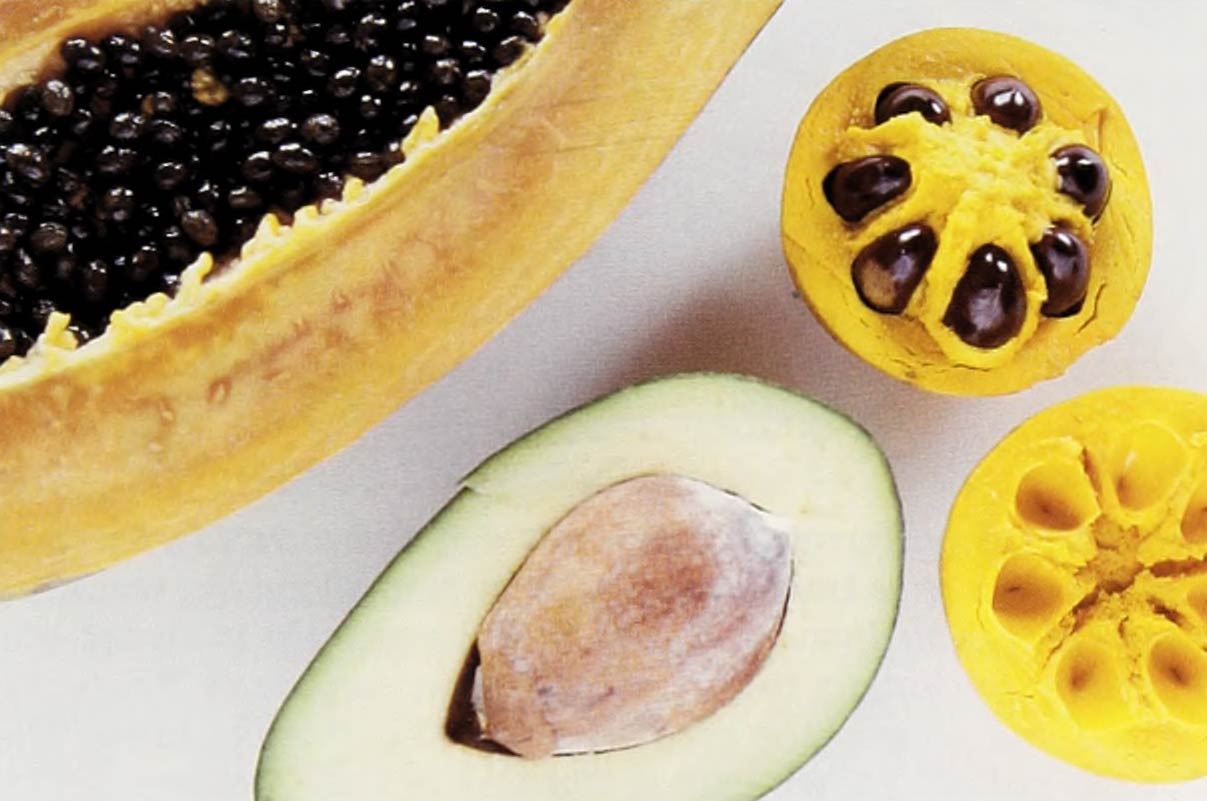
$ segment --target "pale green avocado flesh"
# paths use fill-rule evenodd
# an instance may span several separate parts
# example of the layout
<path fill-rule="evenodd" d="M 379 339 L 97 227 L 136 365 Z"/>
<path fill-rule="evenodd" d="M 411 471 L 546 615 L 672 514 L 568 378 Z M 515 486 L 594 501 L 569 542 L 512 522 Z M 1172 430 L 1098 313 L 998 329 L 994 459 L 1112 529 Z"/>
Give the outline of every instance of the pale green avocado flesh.
<path fill-rule="evenodd" d="M 671 377 L 627 389 L 549 423 L 489 459 L 465 480 L 463 490 L 395 559 L 313 661 L 277 716 L 262 751 L 256 785 L 256 801 L 747 801 L 763 795 L 806 762 L 841 727 L 875 676 L 893 628 L 901 589 L 902 527 L 898 497 L 885 458 L 865 432 L 830 409 L 790 392 L 740 377 L 708 374 Z M 759 672 L 733 700 L 697 724 L 647 744 L 616 751 L 529 760 L 455 743 L 446 733 L 451 700 L 483 619 L 541 537 L 584 499 L 625 480 L 655 473 L 703 480 L 790 522 L 793 553 L 792 584 L 780 632 Z"/>

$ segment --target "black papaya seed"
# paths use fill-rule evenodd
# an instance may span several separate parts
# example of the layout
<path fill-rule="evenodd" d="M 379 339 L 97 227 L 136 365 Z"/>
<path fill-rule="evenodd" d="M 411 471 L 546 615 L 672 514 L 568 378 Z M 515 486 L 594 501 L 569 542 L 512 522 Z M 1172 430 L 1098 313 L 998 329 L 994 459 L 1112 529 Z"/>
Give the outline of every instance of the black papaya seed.
<path fill-rule="evenodd" d="M 974 109 L 977 114 L 988 116 L 995 124 L 1023 134 L 1034 127 L 1041 115 L 1041 104 L 1033 90 L 1024 82 L 1016 77 L 1002 75 L 985 78 L 979 81 L 972 88 L 971 95 Z"/>
<path fill-rule="evenodd" d="M 1051 155 L 1055 161 L 1059 180 L 1058 187 L 1060 191 L 1082 205 L 1087 216 L 1095 220 L 1102 212 L 1109 198 L 1111 182 L 1108 170 L 1101 156 L 1091 148 L 1081 145 L 1068 145 L 1057 150 Z"/>
<path fill-rule="evenodd" d="M 910 165 L 903 159 L 893 156 L 871 156 L 838 165 L 823 180 L 823 191 L 832 208 L 847 222 L 857 222 L 871 212 L 904 193 L 909 188 L 912 179 Z"/>
<path fill-rule="evenodd" d="M 957 284 L 942 322 L 967 344 L 980 349 L 993 349 L 1003 346 L 1019 333 L 1025 320 L 1026 306 L 1025 291 L 1015 263 L 1003 248 L 992 244 L 981 246 L 972 254 L 965 272 Z"/>
<path fill-rule="evenodd" d="M 1088 291 L 1090 272 L 1088 250 L 1084 242 L 1069 228 L 1058 225 L 1049 229 L 1038 242 L 1031 245 L 1031 252 L 1038 268 L 1046 282 L 1048 297 L 1040 311 L 1047 317 L 1064 317 L 1080 312 Z"/>
<path fill-rule="evenodd" d="M 889 233 L 873 241 L 858 254 L 852 265 L 852 278 L 861 300 L 871 309 L 886 314 L 899 314 L 903 312 L 934 257 L 938 243 L 935 233 L 930 227 L 923 224 L 913 224 Z"/>
<path fill-rule="evenodd" d="M 897 83 L 886 86 L 880 93 L 876 101 L 874 111 L 874 120 L 877 125 L 881 124 L 894 117 L 917 112 L 930 124 L 941 125 L 951 122 L 950 112 L 946 103 L 940 95 L 932 89 L 916 84 Z"/>

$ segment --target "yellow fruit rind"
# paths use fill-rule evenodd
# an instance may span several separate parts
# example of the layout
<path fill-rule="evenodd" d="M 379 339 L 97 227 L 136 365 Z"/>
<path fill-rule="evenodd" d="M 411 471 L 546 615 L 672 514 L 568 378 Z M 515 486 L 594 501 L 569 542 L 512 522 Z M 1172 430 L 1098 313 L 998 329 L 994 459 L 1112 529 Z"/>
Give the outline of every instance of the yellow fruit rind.
<path fill-rule="evenodd" d="M 930 390 L 961 395 L 1002 394 L 1059 374 L 1081 354 L 1115 335 L 1130 315 L 1144 285 L 1151 254 L 1151 205 L 1141 154 L 1119 106 L 1095 81 L 1066 59 L 1015 37 L 972 29 L 943 29 L 920 32 L 886 45 L 844 71 L 817 97 L 800 125 L 786 173 L 782 220 L 784 249 L 804 298 L 831 334 L 858 355 L 889 374 Z M 1001 348 L 981 349 L 966 344 L 942 320 L 972 252 L 985 243 L 1004 247 L 1018 267 L 1027 296 L 1027 312 L 1021 331 Z M 860 251 L 877 237 L 917 221 L 928 224 L 938 235 L 939 250 L 903 315 L 880 314 L 862 303 L 851 280 L 851 264 Z M 856 224 L 846 223 L 832 210 L 822 190 L 823 178 L 839 163 L 878 154 L 902 156 L 912 167 L 910 190 Z M 1070 317 L 1048 318 L 1039 313 L 1048 291 L 1029 248 L 1053 222 L 1068 225 L 1084 240 L 1090 251 L 1090 284 L 1084 308 Z M 1114 189 L 1101 219 L 1093 224 L 1073 201 L 1057 191 L 1057 174 L 1050 153 L 1068 144 L 1085 144 L 1099 152 L 1107 163 Z M 969 91 L 980 78 L 1001 74 L 1018 76 L 1036 91 L 1044 110 L 1040 122 L 1023 137 L 975 114 Z M 940 93 L 950 109 L 951 122 L 938 127 L 911 113 L 876 125 L 871 114 L 879 91 L 895 82 L 920 83 Z"/>
<path fill-rule="evenodd" d="M 153 297 L 118 314 L 109 333 L 75 352 L 59 319 L 30 356 L 0 374 L 0 485 L 0 596 L 20 594 L 97 570 L 227 515 L 340 449 L 473 352 L 552 282 L 599 235 L 655 167 L 780 1 L 716 2 L 712 0 L 572 0 L 525 62 L 500 77 L 485 104 L 436 138 L 426 129 L 410 139 L 407 161 L 370 186 L 351 183 L 341 202 L 299 212 L 291 227 L 269 218 L 239 260 L 218 270 L 204 257 L 191 268 L 179 298 Z M 50 68 L 58 43 L 67 35 L 136 26 L 191 3 L 132 0 L 69 3 L 14 1 L 0 9 L 0 94 Z"/>
<path fill-rule="evenodd" d="M 954 504 L 942 553 L 941 574 L 944 601 L 955 647 L 973 683 L 995 713 L 1025 739 L 1057 757 L 1099 774 L 1137 781 L 1168 782 L 1207 776 L 1207 396 L 1175 389 L 1121 388 L 1095 392 L 1045 411 L 1009 435 L 975 468 Z"/>

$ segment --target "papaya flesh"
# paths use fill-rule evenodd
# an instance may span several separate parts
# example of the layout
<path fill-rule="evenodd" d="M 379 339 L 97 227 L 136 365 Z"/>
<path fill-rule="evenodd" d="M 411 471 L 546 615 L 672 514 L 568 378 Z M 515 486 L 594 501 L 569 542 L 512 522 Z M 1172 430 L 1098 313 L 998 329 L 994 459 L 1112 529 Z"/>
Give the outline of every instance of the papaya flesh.
<path fill-rule="evenodd" d="M 1008 394 L 1060 374 L 1086 351 L 1114 336 L 1128 319 L 1144 286 L 1151 256 L 1151 203 L 1141 154 L 1120 106 L 1089 75 L 1061 56 L 1019 38 L 973 29 L 936 29 L 910 35 L 882 47 L 842 72 L 814 101 L 800 125 L 786 172 L 782 224 L 784 250 L 804 299 L 835 338 L 874 367 L 921 388 L 954 395 Z"/>
<path fill-rule="evenodd" d="M 219 264 L 205 254 L 184 273 L 177 297 L 155 295 L 115 313 L 106 334 L 78 349 L 58 314 L 31 352 L 0 367 L 0 595 L 19 595 L 95 571 L 207 524 L 254 500 L 343 447 L 474 351 L 543 290 L 596 239 L 667 152 L 780 1 L 574 0 L 550 21 L 541 42 L 499 76 L 484 103 L 443 132 L 429 111 L 406 139 L 406 161 L 369 185 L 352 179 L 340 200 L 300 209 L 287 226 L 269 214 L 235 260 Z M 16 1 L 0 9 L 0 94 L 55 71 L 58 45 L 66 38 L 132 29 L 194 4 L 179 1 L 119 0 L 73 3 Z"/>
<path fill-rule="evenodd" d="M 1207 395 L 1169 388 L 1125 387 L 1094 392 L 1045 410 L 1011 433 L 984 458 L 965 483 L 951 512 L 941 558 L 942 591 L 949 625 L 960 660 L 986 703 L 1001 720 L 1034 745 L 1085 770 L 1130 781 L 1171 782 L 1207 776 Z"/>

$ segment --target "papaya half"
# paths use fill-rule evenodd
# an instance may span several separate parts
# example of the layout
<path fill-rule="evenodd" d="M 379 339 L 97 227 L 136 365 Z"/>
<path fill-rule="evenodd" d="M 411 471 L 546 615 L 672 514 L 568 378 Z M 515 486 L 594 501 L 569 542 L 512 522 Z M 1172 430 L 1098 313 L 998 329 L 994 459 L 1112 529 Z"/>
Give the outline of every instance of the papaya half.
<path fill-rule="evenodd" d="M 62 244 L 67 223 L 37 222 L 0 271 L 0 324 L 6 275 L 15 297 L 34 297 L 46 324 L 26 349 L 10 330 L 0 382 L 0 596 L 19 595 L 90 573 L 207 524 L 256 499 L 352 441 L 482 345 L 587 249 L 654 169 L 776 7 L 780 0 L 590 0 L 473 3 L 325 0 L 306 5 L 277 0 L 215 0 L 203 6 L 187 0 L 9 0 L 0 7 L 0 88 L 10 120 L 51 118 L 42 128 L 30 122 L 29 144 L 7 137 L 0 186 L 2 209 L 44 196 L 58 176 L 38 184 L 54 132 L 79 117 L 84 95 L 69 77 L 109 59 L 89 89 L 92 115 L 109 114 L 108 136 L 117 140 L 97 175 L 155 145 L 124 146 L 121 138 L 148 128 L 170 141 L 174 128 L 152 117 L 172 99 L 150 94 L 123 117 L 113 106 L 143 73 L 136 57 L 165 50 L 191 60 L 186 100 L 209 125 L 232 103 L 236 128 L 261 96 L 249 78 L 230 84 L 216 64 L 313 34 L 343 53 L 411 34 L 407 19 L 382 19 L 376 7 L 413 8 L 415 16 L 466 13 L 482 31 L 504 6 L 512 35 L 495 34 L 498 71 L 477 81 L 463 66 L 487 51 L 471 41 L 450 57 L 448 37 L 421 36 L 411 48 L 427 79 L 476 99 L 475 109 L 449 114 L 447 93 L 407 120 L 387 167 L 360 178 L 356 161 L 340 191 L 283 213 L 266 209 L 227 254 L 206 246 L 226 219 L 195 200 L 176 201 L 180 220 L 164 228 L 179 240 L 181 229 L 202 252 L 177 276 L 144 297 L 134 297 L 87 330 L 88 307 L 74 315 L 50 307 L 33 280 L 42 253 L 58 253 L 58 270 L 80 269 Z M 146 180 L 125 186 L 106 172 L 92 229 L 115 241 Z M 306 142 L 278 141 L 266 164 L 291 192 L 308 166 Z M 270 32 L 262 38 L 203 27 L 209 12 L 255 16 Z M 325 129 L 311 119 L 258 123 L 254 136 L 320 136 Z M 290 5 L 356 17 L 347 25 L 290 26 Z M 369 93 L 350 97 L 362 117 L 375 110 Z M 336 63 L 321 91 L 342 92 Z M 90 262 L 82 286 L 95 295 L 97 268 Z M 132 270 L 142 251 L 107 266 Z M 262 185 L 228 190 L 244 202 Z M 96 86 L 112 73 L 116 87 L 108 97 Z M 322 62 L 305 51 L 299 70 Z M 203 162 L 206 169 L 225 169 L 216 157 Z M 385 62 L 367 62 L 360 80 Z M 163 34 L 182 19 L 186 30 Z M 261 178 L 245 163 L 241 175 Z"/>
<path fill-rule="evenodd" d="M 782 222 L 784 250 L 803 297 L 832 335 L 857 355 L 888 374 L 928 390 L 957 395 L 1004 395 L 1060 374 L 1086 351 L 1112 338 L 1125 324 L 1142 292 L 1151 259 L 1151 201 L 1140 151 L 1122 109 L 1094 79 L 1064 57 L 1020 38 L 981 30 L 953 28 L 923 31 L 889 43 L 846 69 L 815 99 L 800 125 L 786 172 Z"/>

